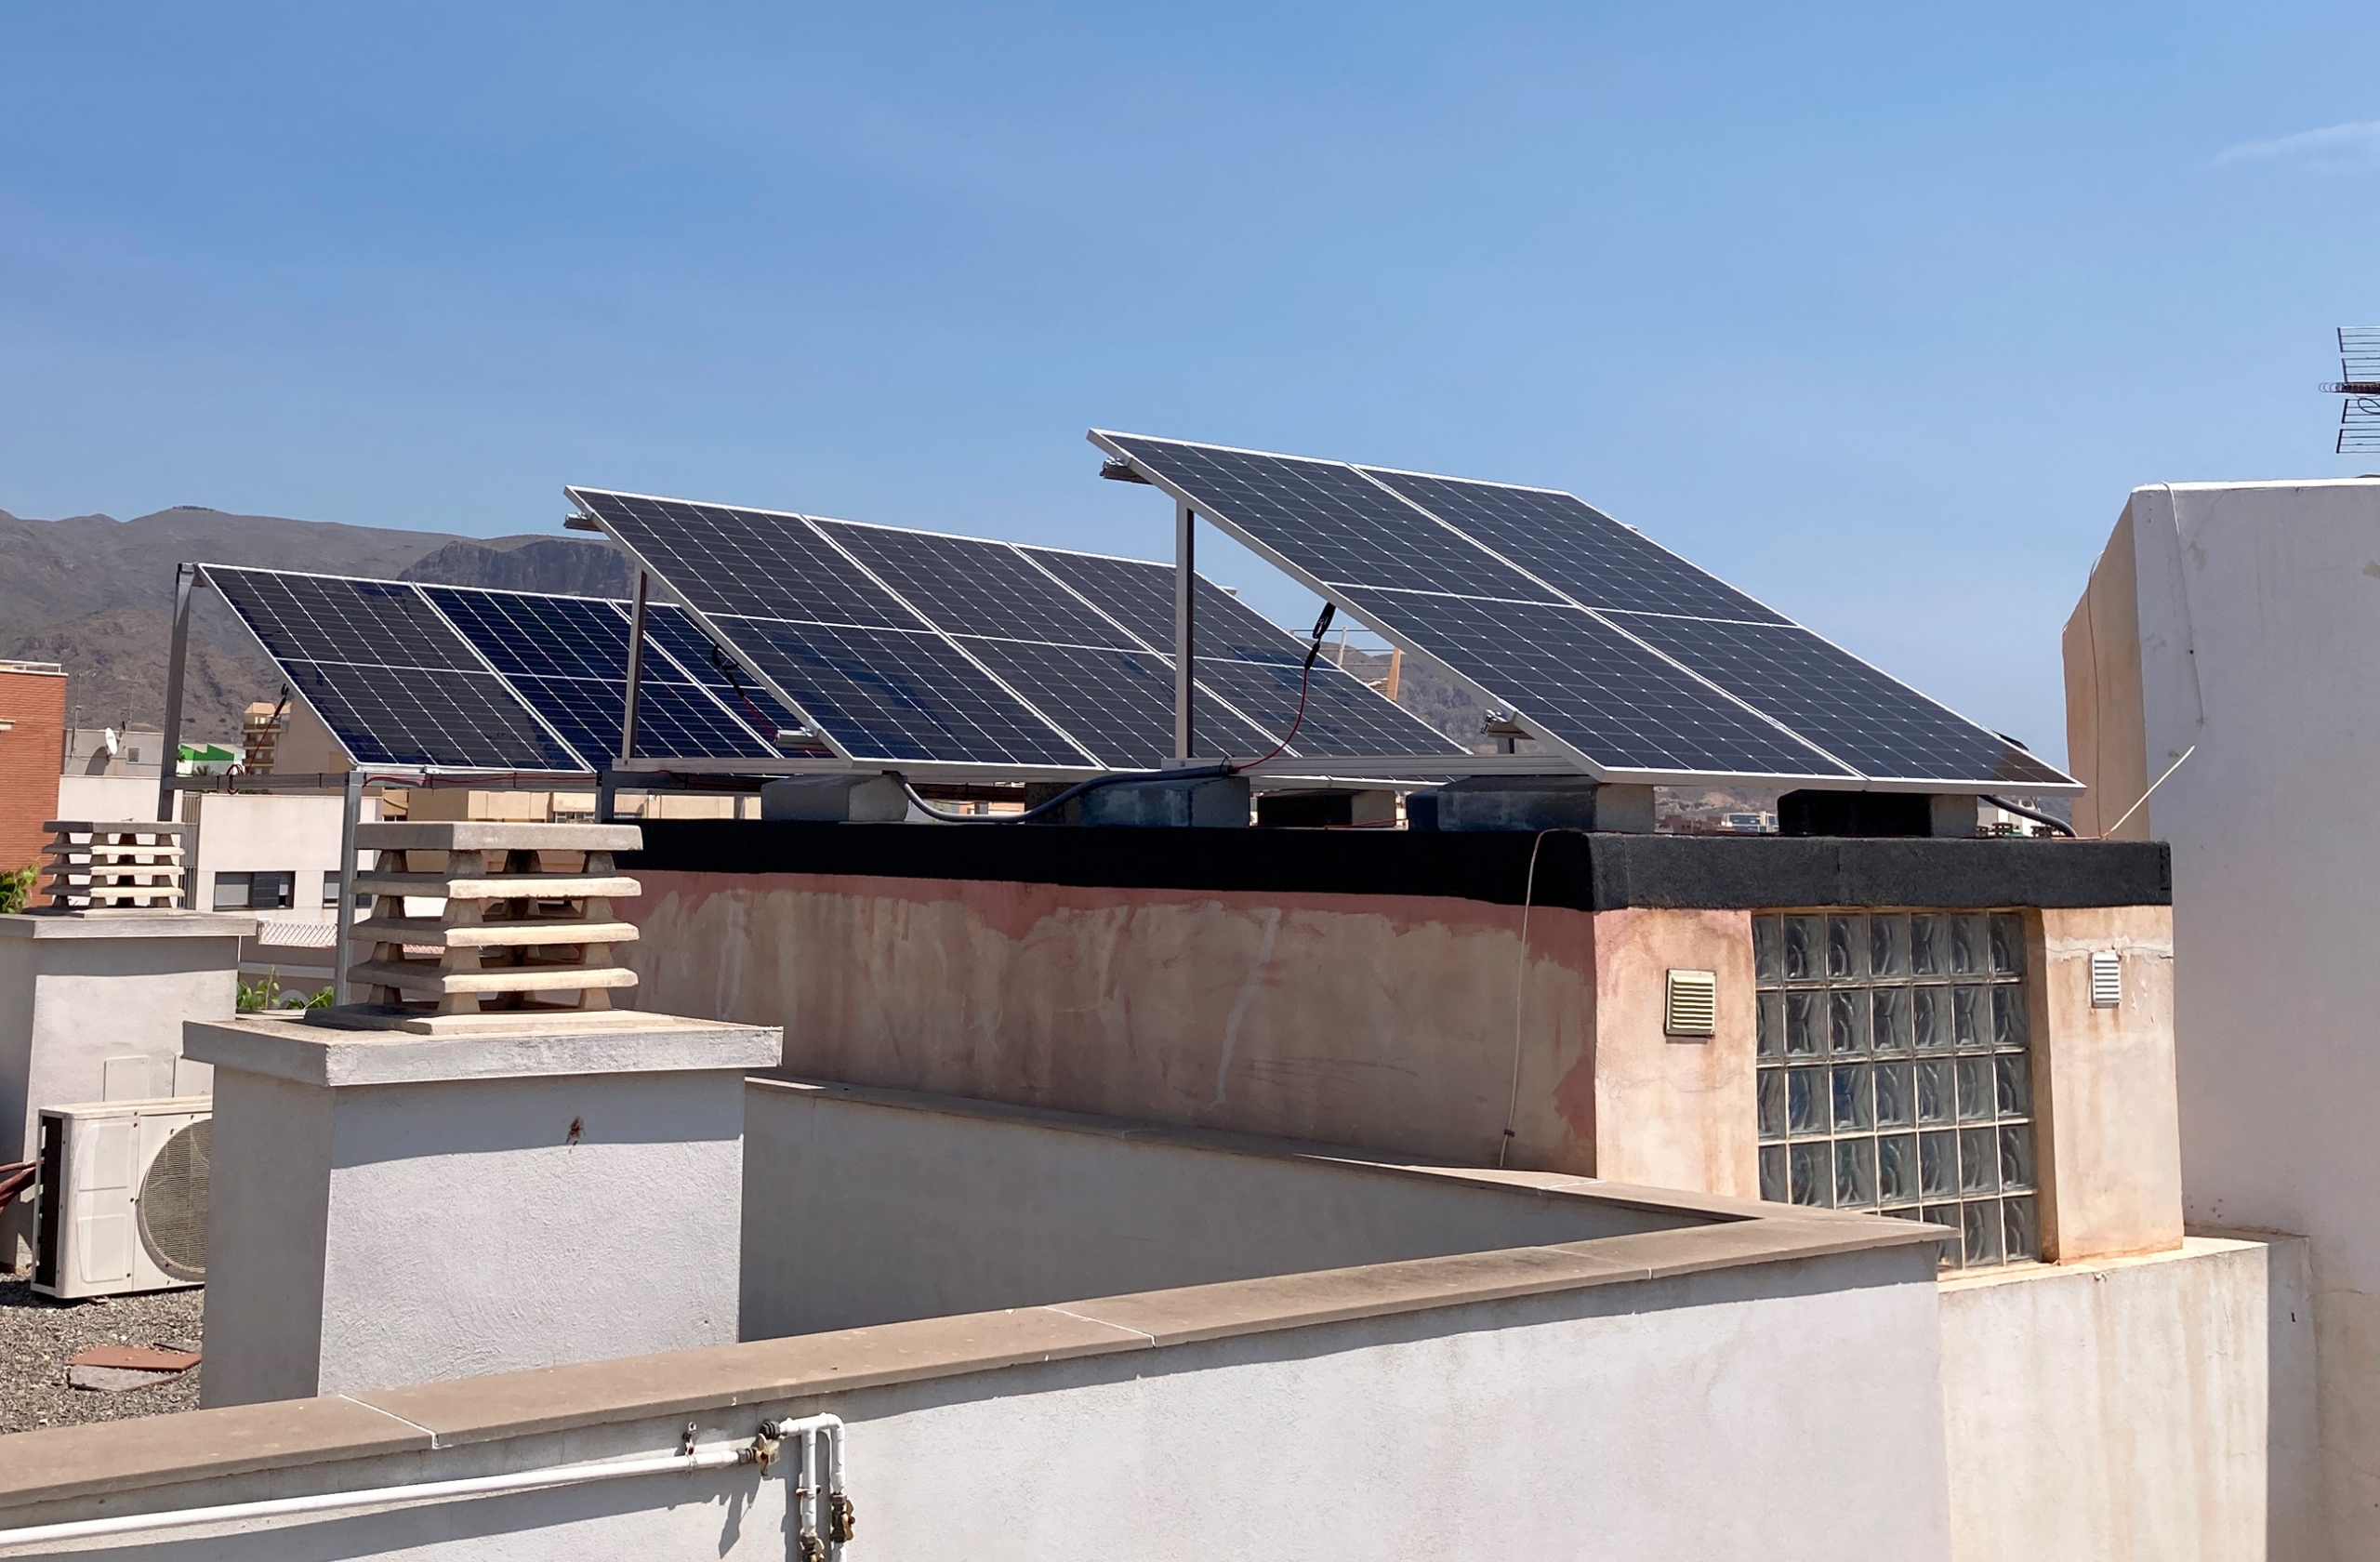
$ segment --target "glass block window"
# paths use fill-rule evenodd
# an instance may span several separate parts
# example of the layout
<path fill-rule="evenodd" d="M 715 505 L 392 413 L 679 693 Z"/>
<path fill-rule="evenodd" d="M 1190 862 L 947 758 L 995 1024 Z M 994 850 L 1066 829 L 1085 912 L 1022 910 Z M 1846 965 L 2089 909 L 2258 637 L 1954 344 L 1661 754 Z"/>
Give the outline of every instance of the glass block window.
<path fill-rule="evenodd" d="M 1757 1114 L 1761 1197 L 1774 1201 L 1865 1211 L 1940 1224 L 1959 1234 L 1940 1246 L 1945 1267 L 1987 1265 L 2041 1257 L 2040 1216 L 2022 918 L 2017 912 L 1784 912 L 1753 916 L 1757 987 Z"/>

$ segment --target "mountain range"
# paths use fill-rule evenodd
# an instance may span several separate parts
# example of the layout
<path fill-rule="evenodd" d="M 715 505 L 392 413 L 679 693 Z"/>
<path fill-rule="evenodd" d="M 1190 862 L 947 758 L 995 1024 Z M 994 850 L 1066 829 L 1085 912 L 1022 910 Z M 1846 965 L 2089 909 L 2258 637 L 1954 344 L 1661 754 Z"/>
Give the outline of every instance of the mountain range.
<path fill-rule="evenodd" d="M 538 591 L 621 596 L 629 589 L 622 556 L 602 544 L 564 537 L 522 536 L 489 539 L 222 511 L 199 506 L 178 506 L 123 522 L 99 513 L 43 522 L 0 511 L 0 656 L 58 662 L 68 671 L 71 718 L 78 725 L 159 725 L 164 716 L 177 564 L 198 562 Z M 193 738 L 223 739 L 236 735 L 246 704 L 278 695 L 278 675 L 229 610 L 208 592 L 195 597 L 185 682 L 184 732 Z"/>
<path fill-rule="evenodd" d="M 198 562 L 530 591 L 625 597 L 631 586 L 623 556 L 604 544 L 560 536 L 518 536 L 490 538 L 245 514 L 184 504 L 123 522 L 100 513 L 44 522 L 0 511 L 0 656 L 51 661 L 66 668 L 73 725 L 162 725 L 170 654 L 174 582 L 178 563 Z M 194 598 L 184 690 L 184 733 L 188 738 L 235 742 L 248 703 L 278 696 L 279 675 L 228 608 L 207 591 Z M 1408 660 L 1402 670 L 1399 703 L 1461 742 L 1475 741 L 1486 706 L 1467 690 Z M 1352 653 L 1344 664 L 1361 677 L 1382 679 L 1387 659 Z"/>

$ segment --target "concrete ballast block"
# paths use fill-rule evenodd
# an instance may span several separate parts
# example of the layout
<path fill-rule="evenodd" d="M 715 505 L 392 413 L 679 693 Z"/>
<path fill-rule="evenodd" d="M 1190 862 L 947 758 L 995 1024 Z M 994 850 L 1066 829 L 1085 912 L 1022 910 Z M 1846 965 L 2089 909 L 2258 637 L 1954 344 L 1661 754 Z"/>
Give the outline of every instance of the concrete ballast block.
<path fill-rule="evenodd" d="M 1653 787 L 1603 784 L 1575 775 L 1490 775 L 1466 778 L 1416 796 L 1429 799 L 1424 808 L 1408 808 L 1416 827 L 1451 831 L 1570 829 L 1651 833 L 1656 826 Z M 1435 826 L 1425 822 L 1435 812 Z"/>
<path fill-rule="evenodd" d="M 1246 827 L 1251 823 L 1250 784 L 1244 774 L 1130 782 L 1104 787 L 1081 796 L 1080 822 L 1087 826 L 1142 827 Z"/>
<path fill-rule="evenodd" d="M 886 775 L 830 775 L 791 777 L 765 783 L 760 791 L 761 817 L 764 821 L 861 823 L 902 822 L 910 813 L 908 799 L 898 782 Z"/>

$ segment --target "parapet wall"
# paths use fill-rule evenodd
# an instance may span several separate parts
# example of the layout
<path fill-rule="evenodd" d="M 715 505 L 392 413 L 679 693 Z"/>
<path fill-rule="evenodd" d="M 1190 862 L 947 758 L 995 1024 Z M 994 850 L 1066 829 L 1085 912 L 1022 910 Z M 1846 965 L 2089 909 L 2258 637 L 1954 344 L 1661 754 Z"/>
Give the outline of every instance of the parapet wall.
<path fill-rule="evenodd" d="M 1707 1224 L 1712 1205 L 1628 1198 L 1584 1179 L 1532 1174 L 1501 1185 L 1460 1170 L 1393 1165 L 1304 1145 L 855 1087 L 752 1079 L 747 1085 L 741 1337 L 761 1339 L 923 1317 L 1521 1247 L 1535 1247 Z"/>
<path fill-rule="evenodd" d="M 1160 830 L 686 822 L 652 825 L 632 868 L 645 886 L 635 963 L 642 1005 L 785 1026 L 787 1075 L 1334 1144 L 1470 1164 L 1538 1168 L 1743 1198 L 1758 1194 L 1750 910 L 1775 907 L 2033 907 L 2062 926 L 2111 910 L 2131 942 L 2162 947 L 2168 891 L 2162 846 L 2068 841 L 1767 839 L 1278 830 Z M 2127 1039 L 2148 1024 L 2149 1111 L 2102 1066 L 2132 1055 L 2098 1047 L 2066 1070 L 2078 1102 L 2106 1081 L 2119 1095 L 2072 1120 L 2079 1131 L 2108 1128 L 2113 1158 L 2075 1151 L 2067 1196 L 2120 1200 L 2116 1218 L 2069 1220 L 2073 1240 L 2142 1249 L 2179 1240 L 2170 1171 L 2169 1007 L 2144 1001 L 2126 1013 Z M 1665 1033 L 1661 996 L 1670 968 L 1718 973 L 1715 1034 L 1688 1040 Z M 2060 999 L 2040 1016 L 2048 1036 L 2088 1005 L 2064 937 L 2056 939 Z M 2170 960 L 2138 975 L 2143 1000 L 2170 991 Z"/>

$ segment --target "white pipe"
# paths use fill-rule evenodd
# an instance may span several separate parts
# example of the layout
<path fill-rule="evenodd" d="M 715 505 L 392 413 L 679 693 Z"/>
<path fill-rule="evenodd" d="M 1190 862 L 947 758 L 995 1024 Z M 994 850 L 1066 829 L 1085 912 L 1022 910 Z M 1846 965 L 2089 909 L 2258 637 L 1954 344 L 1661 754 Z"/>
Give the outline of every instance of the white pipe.
<path fill-rule="evenodd" d="M 799 1538 L 814 1541 L 818 1535 L 819 1499 L 822 1487 L 835 1499 L 845 1497 L 845 1426 L 840 1417 L 824 1413 L 803 1418 L 779 1420 L 771 1430 L 780 1440 L 795 1439 L 799 1452 L 795 1489 Z M 849 1549 L 841 1542 L 835 1543 L 837 1556 Z"/>
<path fill-rule="evenodd" d="M 623 1461 L 591 1462 L 502 1475 L 334 1492 L 0 1530 L 0 1548 L 297 1515 L 317 1514 L 362 1507 L 589 1483 L 672 1471 L 724 1468 L 751 1461 L 749 1445 L 734 1445 Z"/>

